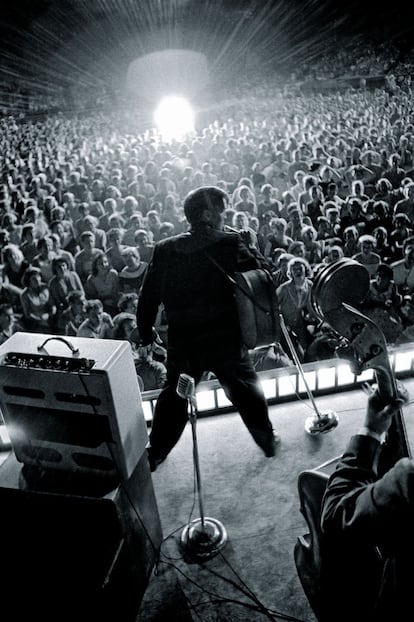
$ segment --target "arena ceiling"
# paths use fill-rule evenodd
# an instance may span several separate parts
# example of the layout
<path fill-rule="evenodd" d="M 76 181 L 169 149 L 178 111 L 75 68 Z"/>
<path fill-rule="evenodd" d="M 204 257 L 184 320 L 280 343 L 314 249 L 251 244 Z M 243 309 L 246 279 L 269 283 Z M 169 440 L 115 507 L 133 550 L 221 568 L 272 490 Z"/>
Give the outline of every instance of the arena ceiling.
<path fill-rule="evenodd" d="M 397 39 L 407 47 L 411 46 L 414 10 L 405 0 L 394 0 L 382 9 L 375 0 L 348 0 L 346 4 L 332 0 L 7 0 L 0 17 L 0 73 L 9 76 L 25 73 L 50 82 L 72 79 L 90 84 L 94 79 L 101 81 L 119 72 L 137 57 L 163 49 L 190 49 L 205 54 L 218 72 L 223 67 L 231 69 L 241 57 L 257 59 L 261 66 L 265 63 L 283 66 L 295 59 L 305 58 L 310 60 L 321 51 L 332 33 L 355 33 L 365 37 L 368 32 L 383 40 Z"/>

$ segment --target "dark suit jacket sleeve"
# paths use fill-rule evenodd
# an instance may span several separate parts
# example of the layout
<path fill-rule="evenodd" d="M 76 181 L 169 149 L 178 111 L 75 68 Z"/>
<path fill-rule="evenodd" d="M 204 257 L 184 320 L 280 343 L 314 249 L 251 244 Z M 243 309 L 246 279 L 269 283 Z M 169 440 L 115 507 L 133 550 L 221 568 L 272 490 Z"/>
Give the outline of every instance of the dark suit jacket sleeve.
<path fill-rule="evenodd" d="M 271 271 L 272 267 L 263 255 L 254 247 L 248 247 L 239 235 L 235 235 L 237 241 L 236 270 L 242 272 L 260 268 Z"/>
<path fill-rule="evenodd" d="M 153 255 L 145 276 L 139 297 L 137 311 L 137 326 L 143 344 L 146 345 L 152 342 L 153 338 L 152 331 L 156 318 L 158 309 L 161 302 L 161 294 L 163 266 L 161 245 L 155 245 Z"/>
<path fill-rule="evenodd" d="M 322 528 L 325 533 L 354 535 L 364 539 L 368 543 L 376 544 L 384 542 L 392 546 L 394 539 L 401 538 L 401 531 L 409 518 L 412 523 L 414 511 L 414 462 L 406 457 L 402 459 L 380 479 L 376 482 L 375 473 L 375 463 L 380 444 L 374 439 L 368 436 L 356 435 L 351 440 L 335 471 L 329 480 L 322 507 Z"/>

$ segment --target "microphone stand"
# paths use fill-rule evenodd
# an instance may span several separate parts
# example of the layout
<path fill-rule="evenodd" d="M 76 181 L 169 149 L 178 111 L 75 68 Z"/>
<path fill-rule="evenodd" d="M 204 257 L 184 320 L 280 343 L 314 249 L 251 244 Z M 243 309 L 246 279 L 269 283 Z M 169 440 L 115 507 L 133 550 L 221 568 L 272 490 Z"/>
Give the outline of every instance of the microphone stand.
<path fill-rule="evenodd" d="M 315 415 L 306 419 L 305 424 L 305 431 L 312 436 L 326 433 L 336 427 L 339 421 L 338 416 L 335 412 L 331 410 L 320 412 L 317 406 L 313 395 L 309 387 L 301 364 L 283 318 L 282 314 L 279 315 L 281 328 L 287 342 L 296 366 L 300 374 L 309 398 L 311 401 L 315 411 Z"/>
<path fill-rule="evenodd" d="M 228 536 L 225 528 L 221 522 L 216 519 L 209 517 L 205 517 L 202 484 L 200 471 L 198 447 L 196 428 L 197 413 L 196 412 L 196 399 L 193 393 L 190 396 L 186 395 L 188 407 L 188 415 L 192 430 L 193 450 L 193 455 L 196 479 L 196 488 L 199 504 L 200 517 L 193 520 L 184 527 L 181 533 L 181 545 L 190 560 L 202 562 L 209 560 L 217 554 L 225 546 Z M 181 398 L 185 396 L 177 390 Z M 194 380 L 191 378 L 192 384 L 194 388 Z M 180 378 L 184 376 L 183 373 Z"/>

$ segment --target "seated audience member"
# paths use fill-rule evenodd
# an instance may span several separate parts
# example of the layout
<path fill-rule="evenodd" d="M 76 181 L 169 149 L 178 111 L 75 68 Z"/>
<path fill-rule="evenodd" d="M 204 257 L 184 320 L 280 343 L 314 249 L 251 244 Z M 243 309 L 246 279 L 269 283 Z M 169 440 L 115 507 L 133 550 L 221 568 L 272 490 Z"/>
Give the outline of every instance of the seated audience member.
<path fill-rule="evenodd" d="M 321 619 L 339 622 L 387 622 L 391 620 L 409 620 L 412 609 L 412 579 L 409 570 L 412 558 L 411 534 L 412 520 L 412 491 L 411 482 L 414 476 L 414 466 L 411 459 L 405 458 L 400 460 L 384 474 L 378 474 L 377 465 L 384 437 L 389 429 L 391 422 L 403 403 L 401 399 L 391 400 L 377 390 L 369 396 L 363 424 L 349 442 L 328 482 L 322 505 L 322 558 L 320 587 L 321 591 Z"/>
<path fill-rule="evenodd" d="M 315 185 L 310 188 L 310 200 L 305 207 L 304 214 L 310 218 L 312 226 L 316 227 L 318 218 L 325 215 L 324 206 L 324 199 L 322 191 L 320 187 Z"/>
<path fill-rule="evenodd" d="M 59 315 L 68 307 L 68 296 L 71 291 L 84 291 L 79 275 L 73 270 L 71 270 L 65 257 L 54 257 L 52 264 L 52 268 L 53 276 L 48 283 L 52 302 L 56 306 L 57 320 L 59 324 Z"/>
<path fill-rule="evenodd" d="M 388 243 L 388 233 L 386 228 L 382 226 L 378 226 L 373 230 L 372 234 L 376 241 L 376 251 L 380 256 L 383 263 L 389 264 L 391 261 L 391 249 Z"/>
<path fill-rule="evenodd" d="M 121 243 L 122 237 L 122 230 L 118 228 L 110 228 L 107 233 L 107 245 L 106 256 L 107 256 L 111 266 L 113 268 L 119 273 L 126 265 L 122 254 L 126 247 Z"/>
<path fill-rule="evenodd" d="M 153 208 L 152 210 L 148 211 L 146 215 L 147 226 L 148 230 L 152 233 L 154 242 L 158 242 L 161 238 L 160 233 L 160 228 L 162 224 L 159 212 Z"/>
<path fill-rule="evenodd" d="M 337 245 L 334 245 L 327 247 L 325 256 L 322 263 L 325 264 L 329 264 L 334 263 L 338 261 L 344 257 L 344 252 L 341 246 Z"/>
<path fill-rule="evenodd" d="M 27 224 L 22 227 L 22 241 L 19 247 L 23 254 L 26 261 L 30 264 L 38 253 L 37 243 L 34 236 L 34 224 Z"/>
<path fill-rule="evenodd" d="M 122 294 L 118 302 L 117 306 L 119 313 L 128 313 L 136 315 L 138 300 L 138 294 L 134 292 L 129 292 L 131 293 Z M 115 321 L 117 316 L 114 316 L 113 320 Z"/>
<path fill-rule="evenodd" d="M 267 237 L 264 253 L 265 257 L 271 257 L 275 249 L 279 248 L 286 251 L 293 241 L 286 233 L 287 224 L 286 219 L 275 217 L 270 220 L 269 225 L 270 232 Z"/>
<path fill-rule="evenodd" d="M 391 252 L 391 258 L 395 261 L 403 257 L 403 251 L 404 241 L 413 234 L 413 227 L 407 215 L 402 213 L 398 213 L 392 218 L 393 226 L 389 236 L 389 244 Z"/>
<path fill-rule="evenodd" d="M 125 246 L 135 246 L 135 235 L 137 231 L 142 229 L 143 225 L 143 219 L 141 213 L 134 213 L 130 218 L 127 225 L 127 229 L 124 232 L 122 239 L 122 244 Z"/>
<path fill-rule="evenodd" d="M 3 248 L 3 263 L 4 267 L 3 272 L 3 277 L 11 284 L 22 289 L 22 278 L 30 264 L 25 259 L 23 254 L 19 247 L 15 245 L 9 244 Z"/>
<path fill-rule="evenodd" d="M 302 231 L 304 225 L 313 225 L 309 217 L 303 215 L 299 208 L 295 204 L 291 204 L 288 209 L 288 221 L 286 229 L 286 235 L 294 240 L 292 241 L 302 240 Z"/>
<path fill-rule="evenodd" d="M 277 368 L 293 366 L 294 364 L 293 359 L 292 361 L 278 342 L 269 346 L 260 347 L 249 351 L 249 354 L 256 372 L 264 371 Z"/>
<path fill-rule="evenodd" d="M 79 250 L 79 246 L 77 242 L 75 237 L 65 232 L 64 227 L 61 221 L 55 220 L 50 223 L 50 229 L 52 236 L 58 237 L 59 253 L 62 254 L 68 254 L 73 257 Z M 56 241 L 53 245 L 56 246 Z"/>
<path fill-rule="evenodd" d="M 43 238 L 39 239 L 37 245 L 38 249 L 38 253 L 33 260 L 32 265 L 40 269 L 43 282 L 47 284 L 53 276 L 52 263 L 57 256 L 53 249 L 53 241 L 49 234 Z"/>
<path fill-rule="evenodd" d="M 359 249 L 358 248 L 359 231 L 358 231 L 357 227 L 353 226 L 349 226 L 345 228 L 343 235 L 344 242 L 343 246 L 344 256 L 347 257 L 351 257 L 357 253 Z"/>
<path fill-rule="evenodd" d="M 152 234 L 145 229 L 138 229 L 135 233 L 134 238 L 134 242 L 131 246 L 137 246 L 142 262 L 149 263 L 152 257 L 154 246 L 152 239 Z"/>
<path fill-rule="evenodd" d="M 257 215 L 259 219 L 260 224 L 263 224 L 263 218 L 265 213 L 269 211 L 273 211 L 275 213 L 275 217 L 280 215 L 281 208 L 281 204 L 278 200 L 272 197 L 275 190 L 270 184 L 264 184 L 261 189 L 262 200 L 258 203 L 257 208 Z"/>
<path fill-rule="evenodd" d="M 305 363 L 323 360 L 334 359 L 336 356 L 335 352 L 339 342 L 338 336 L 333 332 L 329 325 L 322 323 L 318 330 L 312 335 L 312 340 L 307 349 L 305 359 Z"/>
<path fill-rule="evenodd" d="M 99 229 L 96 224 L 97 220 L 94 216 L 88 215 L 83 218 L 81 222 L 81 234 L 84 232 L 91 232 L 94 236 L 94 242 L 95 248 L 105 251 L 107 242 L 106 233 L 103 229 Z"/>
<path fill-rule="evenodd" d="M 306 257 L 305 244 L 303 241 L 299 240 L 295 241 L 294 241 L 289 245 L 288 250 L 288 252 L 294 256 L 297 257 L 305 258 Z"/>
<path fill-rule="evenodd" d="M 369 273 L 371 278 L 375 276 L 376 272 L 381 261 L 381 257 L 374 250 L 376 243 L 375 238 L 370 235 L 361 235 L 358 241 L 359 252 L 352 256 L 352 259 L 359 262 L 361 264 L 367 269 Z"/>
<path fill-rule="evenodd" d="M 0 303 L 6 303 L 13 306 L 14 311 L 17 313 L 21 313 L 20 296 L 23 290 L 23 287 L 18 287 L 8 282 L 7 276 L 4 280 L 4 266 L 0 264 Z"/>
<path fill-rule="evenodd" d="M 402 296 L 397 292 L 397 288 L 393 280 L 393 271 L 390 266 L 381 263 L 378 267 L 376 275 L 370 282 L 369 292 L 367 298 L 364 302 L 362 310 L 364 314 L 371 318 L 382 331 L 388 344 L 392 344 L 396 342 L 403 329 L 400 312 L 402 301 Z"/>
<path fill-rule="evenodd" d="M 54 327 L 55 313 L 56 309 L 53 303 L 48 285 L 43 282 L 40 269 L 35 267 L 29 267 L 24 274 L 23 281 L 24 288 L 20 297 L 23 314 L 22 321 L 29 332 L 41 332 L 50 333 Z"/>
<path fill-rule="evenodd" d="M 23 326 L 19 322 L 12 307 L 13 306 L 6 302 L 2 302 L 4 303 L 0 303 L 0 345 L 1 345 L 16 332 L 25 330 Z"/>
<path fill-rule="evenodd" d="M 117 271 L 111 267 L 107 255 L 98 255 L 93 259 L 91 275 L 88 278 L 85 285 L 85 294 L 88 299 L 97 299 L 101 300 L 105 312 L 109 313 L 111 316 L 116 313 L 119 295 L 119 276 Z"/>
<path fill-rule="evenodd" d="M 165 221 L 161 223 L 159 230 L 159 240 L 174 236 L 176 233 L 175 227 L 173 223 Z"/>
<path fill-rule="evenodd" d="M 59 333 L 60 334 L 71 336 L 76 336 L 79 328 L 82 323 L 86 318 L 86 313 L 85 308 L 86 304 L 86 300 L 83 289 L 69 292 L 67 297 L 68 307 L 59 314 L 57 320 L 57 325 Z"/>
<path fill-rule="evenodd" d="M 119 289 L 121 293 L 127 293 L 132 292 L 139 293 L 146 271 L 148 264 L 145 262 L 141 261 L 140 255 L 138 249 L 135 247 L 127 247 L 122 251 L 122 256 L 126 264 L 119 274 Z"/>
<path fill-rule="evenodd" d="M 275 263 L 275 269 L 272 273 L 273 283 L 274 281 L 275 290 L 283 283 L 289 280 L 288 273 L 287 275 L 289 261 L 295 256 L 289 253 L 283 252 L 279 254 L 277 259 Z"/>
<path fill-rule="evenodd" d="M 91 232 L 88 231 L 81 234 L 80 239 L 81 250 L 75 255 L 75 269 L 79 276 L 83 285 L 85 285 L 88 277 L 89 277 L 92 271 L 92 265 L 93 261 L 98 255 L 102 255 L 103 251 L 95 247 L 95 235 Z"/>
<path fill-rule="evenodd" d="M 248 213 L 241 211 L 236 211 L 234 215 L 232 224 L 233 228 L 237 230 L 241 236 L 248 246 L 253 246 L 258 249 L 258 243 L 257 236 L 253 229 L 250 226 L 250 221 Z"/>
<path fill-rule="evenodd" d="M 108 313 L 104 312 L 102 302 L 97 299 L 86 300 L 85 307 L 85 312 L 86 318 L 80 325 L 77 330 L 76 336 L 89 338 L 112 339 L 113 323 L 112 318 Z"/>
<path fill-rule="evenodd" d="M 114 321 L 114 327 L 112 335 L 112 339 L 126 340 L 130 342 L 136 370 L 138 376 L 142 379 L 144 391 L 160 389 L 163 387 L 166 381 L 167 371 L 165 365 L 158 360 L 154 360 L 152 351 L 154 347 L 153 343 L 151 352 L 137 346 L 135 341 L 130 339 L 131 334 L 136 328 L 136 315 L 124 312 L 121 312 Z"/>
<path fill-rule="evenodd" d="M 414 290 L 414 236 L 410 236 L 404 240 L 402 249 L 404 258 L 390 264 L 393 271 L 393 279 L 399 293 L 403 295 L 412 294 Z"/>
<path fill-rule="evenodd" d="M 317 231 L 313 226 L 309 225 L 305 225 L 302 230 L 302 237 L 305 248 L 305 257 L 311 266 L 321 262 L 322 258 L 322 247 L 321 242 L 317 240 Z"/>
<path fill-rule="evenodd" d="M 280 285 L 276 290 L 276 295 L 280 314 L 282 315 L 287 328 L 292 334 L 293 341 L 295 345 L 299 359 L 303 362 L 307 348 L 311 341 L 308 327 L 312 322 L 314 314 L 311 304 L 311 295 L 312 281 L 310 280 L 311 270 L 307 261 L 301 257 L 295 257 L 289 261 L 287 272 L 288 276 L 288 281 Z M 285 350 L 285 345 L 282 340 L 282 346 Z"/>

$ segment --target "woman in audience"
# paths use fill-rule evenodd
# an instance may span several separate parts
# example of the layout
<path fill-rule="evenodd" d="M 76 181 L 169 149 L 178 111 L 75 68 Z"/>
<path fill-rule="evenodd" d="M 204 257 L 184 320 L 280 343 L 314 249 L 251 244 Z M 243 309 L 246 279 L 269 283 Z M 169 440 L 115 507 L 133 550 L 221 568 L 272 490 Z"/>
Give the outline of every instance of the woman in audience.
<path fill-rule="evenodd" d="M 29 332 L 43 332 L 48 333 L 53 332 L 56 308 L 53 303 L 48 285 L 43 282 L 40 269 L 35 267 L 29 267 L 26 271 L 23 278 L 23 284 L 24 288 L 21 297 L 21 305 L 23 312 L 23 321 L 26 328 Z"/>
<path fill-rule="evenodd" d="M 85 294 L 88 299 L 98 299 L 102 302 L 104 311 L 112 315 L 116 314 L 119 295 L 119 276 L 117 271 L 111 267 L 108 257 L 104 254 L 98 255 L 93 259 L 92 264 L 91 273 L 87 279 L 85 286 Z"/>
<path fill-rule="evenodd" d="M 22 287 L 22 278 L 29 265 L 28 261 L 24 257 L 23 253 L 17 245 L 7 244 L 3 249 L 3 258 L 4 270 L 3 275 L 7 278 L 8 282 L 17 287 Z"/>

